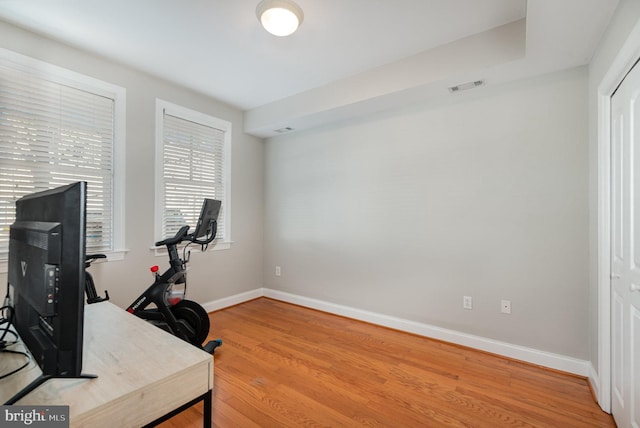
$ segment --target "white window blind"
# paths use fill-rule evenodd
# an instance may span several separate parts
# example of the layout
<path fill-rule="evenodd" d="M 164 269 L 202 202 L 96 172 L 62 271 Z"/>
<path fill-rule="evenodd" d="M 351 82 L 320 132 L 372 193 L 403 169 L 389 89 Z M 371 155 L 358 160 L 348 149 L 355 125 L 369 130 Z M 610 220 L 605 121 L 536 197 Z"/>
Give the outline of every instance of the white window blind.
<path fill-rule="evenodd" d="M 228 239 L 228 224 L 227 219 L 229 199 L 227 193 L 228 175 L 227 160 L 229 155 L 230 123 L 163 102 L 159 105 L 161 109 L 162 131 L 161 158 L 162 182 L 162 198 L 161 239 L 173 236 L 181 226 L 188 225 L 195 227 L 204 198 L 222 200 L 222 207 L 218 220 L 216 240 L 220 242 Z"/>
<path fill-rule="evenodd" d="M 114 99 L 47 79 L 38 74 L 0 64 L 0 260 L 7 260 L 9 227 L 15 219 L 15 201 L 24 195 L 79 181 L 87 181 L 87 253 L 108 251 L 113 250 L 114 237 L 113 216 Z"/>

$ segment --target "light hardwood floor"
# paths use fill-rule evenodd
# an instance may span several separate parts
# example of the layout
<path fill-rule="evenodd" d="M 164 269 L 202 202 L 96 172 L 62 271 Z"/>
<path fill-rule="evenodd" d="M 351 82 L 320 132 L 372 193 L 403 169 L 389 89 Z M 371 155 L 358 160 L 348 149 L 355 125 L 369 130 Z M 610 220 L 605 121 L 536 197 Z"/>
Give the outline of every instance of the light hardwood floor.
<path fill-rule="evenodd" d="M 221 337 L 224 345 L 215 352 L 213 418 L 214 427 L 273 427 L 316 426 L 339 427 L 362 426 L 393 427 L 507 427 L 615 427 L 611 416 L 601 411 L 594 400 L 586 379 L 465 348 L 265 298 L 261 298 L 210 314 L 213 337 Z M 202 427 L 202 405 L 188 410 L 164 423 L 163 427 Z"/>

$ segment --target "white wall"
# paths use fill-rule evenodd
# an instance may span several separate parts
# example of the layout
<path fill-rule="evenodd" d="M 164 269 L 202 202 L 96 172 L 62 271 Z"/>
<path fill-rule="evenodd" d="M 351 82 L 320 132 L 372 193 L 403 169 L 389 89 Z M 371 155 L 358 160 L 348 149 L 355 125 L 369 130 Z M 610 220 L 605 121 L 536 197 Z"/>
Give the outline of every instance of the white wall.
<path fill-rule="evenodd" d="M 311 131 L 268 139 L 266 144 L 265 287 L 581 359 L 588 357 L 588 208 L 587 77 L 583 68 L 494 88 L 490 86 L 452 97 L 449 105 L 434 107 L 425 104 Z M 500 299 L 512 300 L 512 315 L 500 314 Z M 474 310 L 462 310 L 462 295 L 473 296 Z M 282 266 L 282 276 L 274 276 L 274 266 Z"/>
<path fill-rule="evenodd" d="M 261 287 L 262 283 L 262 240 L 263 194 L 262 186 L 264 147 L 261 140 L 243 133 L 243 115 L 241 111 L 204 96 L 103 59 L 41 37 L 0 21 L 0 46 L 59 66 L 125 87 L 127 92 L 126 157 L 126 247 L 129 251 L 124 260 L 96 265 L 92 268 L 99 290 L 108 289 L 114 303 L 125 307 L 153 281 L 148 267 L 157 264 L 163 268 L 168 265 L 167 257 L 155 257 L 150 249 L 155 240 L 153 220 L 154 192 L 155 99 L 158 98 L 232 122 L 231 237 L 234 242 L 230 250 L 209 252 L 205 254 L 192 254 L 189 274 L 189 298 L 203 303 Z M 0 275 L 1 283 L 6 283 L 6 275 Z"/>

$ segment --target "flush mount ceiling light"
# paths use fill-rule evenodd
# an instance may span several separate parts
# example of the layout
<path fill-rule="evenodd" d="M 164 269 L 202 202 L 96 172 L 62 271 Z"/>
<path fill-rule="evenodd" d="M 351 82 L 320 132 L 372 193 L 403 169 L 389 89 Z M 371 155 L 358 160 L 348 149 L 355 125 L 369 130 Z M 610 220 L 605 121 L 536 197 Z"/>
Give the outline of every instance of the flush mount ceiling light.
<path fill-rule="evenodd" d="M 303 20 L 304 16 L 302 9 L 297 4 L 290 0 L 262 0 L 258 5 L 256 9 L 256 13 L 259 20 L 265 29 L 270 33 L 277 36 L 287 36 L 295 32 Z"/>

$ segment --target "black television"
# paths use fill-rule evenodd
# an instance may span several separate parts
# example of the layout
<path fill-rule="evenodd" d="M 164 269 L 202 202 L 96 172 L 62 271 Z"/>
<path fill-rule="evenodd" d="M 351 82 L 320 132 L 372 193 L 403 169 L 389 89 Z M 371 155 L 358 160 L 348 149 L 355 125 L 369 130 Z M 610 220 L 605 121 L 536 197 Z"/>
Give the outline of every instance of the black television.
<path fill-rule="evenodd" d="M 6 404 L 12 404 L 50 378 L 96 377 L 82 374 L 85 267 L 86 213 L 86 181 L 72 184 L 28 195 L 16 201 L 16 218 L 10 229 L 8 268 L 8 283 L 12 291 L 13 325 L 36 362 L 42 370 L 42 375 L 11 398 Z"/>
<path fill-rule="evenodd" d="M 217 230 L 217 220 L 221 206 L 221 201 L 218 200 L 205 198 L 202 206 L 200 215 L 193 234 L 193 238 L 197 240 L 201 238 L 209 238 L 211 239 L 215 237 Z"/>

